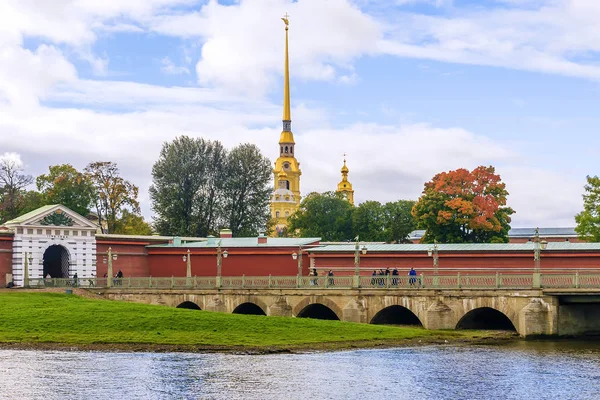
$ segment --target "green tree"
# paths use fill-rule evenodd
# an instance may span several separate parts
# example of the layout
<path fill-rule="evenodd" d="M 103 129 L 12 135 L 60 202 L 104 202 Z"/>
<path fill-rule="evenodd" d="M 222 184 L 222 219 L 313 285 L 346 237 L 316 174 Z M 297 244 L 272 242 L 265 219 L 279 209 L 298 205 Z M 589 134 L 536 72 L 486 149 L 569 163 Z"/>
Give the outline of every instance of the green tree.
<path fill-rule="evenodd" d="M 138 215 L 140 211 L 138 199 L 139 188 L 122 177 L 116 163 L 110 162 L 95 162 L 89 164 L 85 169 L 85 173 L 92 184 L 94 188 L 94 201 L 99 221 L 98 221 L 103 233 L 114 233 L 118 221 L 125 210 L 130 210 Z"/>
<path fill-rule="evenodd" d="M 321 194 L 314 192 L 307 195 L 302 201 L 298 210 L 288 218 L 288 232 L 293 232 L 301 237 L 321 237 L 323 241 L 342 241 L 351 240 L 355 235 L 352 234 L 352 216 L 353 206 L 337 192 L 326 192 Z"/>
<path fill-rule="evenodd" d="M 367 201 L 362 203 L 352 211 L 352 232 L 364 241 L 386 241 L 386 215 L 383 207 L 378 201 Z"/>
<path fill-rule="evenodd" d="M 416 222 L 411 212 L 416 202 L 411 200 L 399 200 L 394 202 L 388 202 L 383 206 L 383 210 L 385 218 L 385 224 L 384 241 L 391 243 L 410 243 L 409 234 L 416 229 Z"/>
<path fill-rule="evenodd" d="M 226 226 L 230 228 L 234 236 L 255 236 L 261 231 L 266 231 L 268 222 L 270 218 L 269 203 L 271 191 L 271 162 L 267 157 L 263 156 L 258 147 L 252 144 L 242 144 L 231 150 L 227 156 L 225 184 L 223 188 L 224 214 Z"/>
<path fill-rule="evenodd" d="M 227 153 L 220 142 L 182 136 L 170 142 L 164 143 L 159 156 L 152 169 L 153 182 L 149 191 L 153 209 L 156 214 L 155 228 L 163 235 L 198 236 L 206 236 L 216 232 L 219 222 L 219 218 L 222 214 L 223 200 L 222 192 L 226 177 Z"/>
<path fill-rule="evenodd" d="M 38 189 L 43 195 L 47 204 L 61 204 L 85 217 L 89 214 L 92 205 L 94 201 L 94 187 L 88 176 L 79 171 L 69 164 L 49 166 L 49 173 L 46 175 L 41 175 L 36 178 L 36 184 Z"/>
<path fill-rule="evenodd" d="M 432 180 L 426 183 L 423 194 L 413 208 L 412 213 L 420 229 L 427 229 L 422 241 L 426 243 L 436 241 L 444 243 L 475 243 L 508 242 L 508 233 L 510 226 L 511 216 L 515 211 L 506 205 L 508 193 L 499 175 L 495 174 L 495 168 L 481 166 L 471 171 L 464 169 L 440 173 L 434 176 Z"/>
<path fill-rule="evenodd" d="M 16 154 L 6 153 L 0 157 L 0 222 L 4 222 L 13 219 L 22 214 L 26 204 L 26 200 L 24 197 L 26 194 L 25 188 L 33 182 L 32 176 L 25 174 L 23 168 L 22 164 L 19 158 Z"/>
<path fill-rule="evenodd" d="M 584 210 L 575 216 L 575 220 L 577 224 L 575 230 L 583 240 L 594 242 L 600 242 L 600 178 L 597 176 L 587 176 L 587 183 L 584 187 L 585 193 L 583 194 L 584 206 Z"/>
<path fill-rule="evenodd" d="M 142 216 L 131 212 L 128 209 L 123 210 L 120 218 L 116 222 L 113 234 L 114 233 L 118 234 L 133 235 L 152 235 L 153 230 L 150 224 L 146 222 Z"/>

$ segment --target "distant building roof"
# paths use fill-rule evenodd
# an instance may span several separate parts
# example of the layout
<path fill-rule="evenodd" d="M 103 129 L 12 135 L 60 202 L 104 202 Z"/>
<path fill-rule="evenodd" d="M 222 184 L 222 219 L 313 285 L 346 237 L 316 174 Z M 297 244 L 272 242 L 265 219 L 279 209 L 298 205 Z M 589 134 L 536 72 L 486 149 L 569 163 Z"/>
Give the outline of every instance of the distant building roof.
<path fill-rule="evenodd" d="M 578 237 L 574 227 L 557 227 L 555 228 L 539 228 L 539 233 L 540 237 Z M 508 235 L 509 238 L 529 238 L 534 236 L 536 228 L 513 228 L 509 230 Z M 409 235 L 409 239 L 414 240 L 418 240 L 422 238 L 425 234 L 426 230 L 413 230 Z"/>
<path fill-rule="evenodd" d="M 542 237 L 576 237 L 578 236 L 576 232 L 574 227 L 562 227 L 558 228 L 539 228 L 539 235 Z M 535 233 L 535 228 L 512 228 L 509 232 L 509 237 L 533 237 Z"/>
<path fill-rule="evenodd" d="M 265 240 L 265 243 L 259 243 L 259 237 L 229 238 L 210 238 L 210 237 L 205 240 L 198 242 L 183 243 L 184 237 L 181 244 L 173 243 L 158 245 L 151 245 L 147 247 L 175 247 L 198 248 L 216 248 L 219 244 L 224 248 L 242 248 L 255 247 L 259 248 L 264 247 L 296 247 L 313 244 L 320 241 L 320 238 L 280 238 L 264 237 L 260 239 Z"/>
<path fill-rule="evenodd" d="M 158 241 L 170 241 L 174 239 L 174 236 L 147 235 L 138 235 L 116 234 L 102 234 L 98 233 L 100 234 L 96 234 L 96 240 L 135 240 Z M 204 237 L 181 237 L 180 240 L 186 243 L 190 242 L 205 241 L 208 239 Z"/>
<path fill-rule="evenodd" d="M 494 244 L 490 243 L 438 244 L 438 252 L 498 252 L 513 251 L 534 252 L 534 242 L 528 242 L 526 243 L 508 243 Z M 361 248 L 366 247 L 368 252 L 404 252 L 427 253 L 428 249 L 432 248 L 432 244 L 378 244 L 370 245 L 361 243 Z M 561 242 L 549 242 L 546 249 L 542 252 L 553 251 L 600 251 L 600 243 L 583 243 Z M 312 253 L 326 253 L 330 252 L 351 253 L 355 251 L 355 244 L 345 244 L 341 245 L 331 245 L 318 247 L 307 250 Z"/>

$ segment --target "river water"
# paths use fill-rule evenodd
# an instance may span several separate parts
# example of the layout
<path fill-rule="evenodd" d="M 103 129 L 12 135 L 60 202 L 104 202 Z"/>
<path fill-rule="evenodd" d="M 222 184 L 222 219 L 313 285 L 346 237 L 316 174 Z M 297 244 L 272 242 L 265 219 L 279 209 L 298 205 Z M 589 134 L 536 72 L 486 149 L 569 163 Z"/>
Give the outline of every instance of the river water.
<path fill-rule="evenodd" d="M 562 342 L 521 342 L 492 346 L 439 346 L 301 354 L 255 355 L 170 353 L 120 353 L 0 350 L 0 399 L 111 399 L 303 399 L 528 399 L 600 399 L 600 342 Z"/>

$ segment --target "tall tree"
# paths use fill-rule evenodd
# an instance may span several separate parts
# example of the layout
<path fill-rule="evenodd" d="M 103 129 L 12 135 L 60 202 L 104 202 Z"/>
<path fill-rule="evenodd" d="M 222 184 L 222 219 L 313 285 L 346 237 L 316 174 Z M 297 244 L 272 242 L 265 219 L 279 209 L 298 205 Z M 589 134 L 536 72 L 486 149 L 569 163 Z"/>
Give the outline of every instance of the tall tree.
<path fill-rule="evenodd" d="M 511 216 L 515 211 L 506 205 L 508 193 L 499 175 L 495 174 L 495 170 L 492 166 L 486 167 L 480 166 L 472 171 L 462 169 L 436 174 L 431 181 L 426 183 L 423 193 L 413 208 L 412 213 L 416 220 L 419 227 L 426 230 L 422 242 L 465 243 L 508 242 L 508 233 L 510 226 Z"/>
<path fill-rule="evenodd" d="M 587 183 L 584 187 L 585 193 L 583 194 L 584 204 L 584 210 L 575 216 L 575 218 L 577 225 L 575 230 L 583 240 L 594 242 L 600 242 L 600 177 L 596 176 L 587 176 Z"/>
<path fill-rule="evenodd" d="M 267 157 L 263 156 L 258 147 L 252 144 L 242 144 L 231 150 L 227 156 L 225 185 L 223 189 L 224 207 L 224 215 L 227 226 L 231 229 L 234 236 L 254 236 L 260 231 L 266 231 L 268 221 L 270 217 L 269 207 L 271 174 L 271 162 Z"/>
<path fill-rule="evenodd" d="M 216 231 L 220 214 L 223 206 L 222 191 L 226 178 L 227 153 L 220 142 L 182 136 L 170 142 L 163 144 L 159 158 L 154 165 L 152 170 L 153 182 L 149 190 L 153 209 L 156 214 L 155 228 L 162 234 L 169 235 L 206 236 Z"/>
<path fill-rule="evenodd" d="M 86 174 L 94 186 L 95 194 L 94 201 L 99 220 L 99 223 L 103 233 L 114 233 L 117 222 L 125 210 L 130 210 L 138 215 L 140 211 L 138 199 L 139 188 L 122 177 L 116 163 L 110 162 L 95 162 L 89 164 L 85 169 Z"/>
<path fill-rule="evenodd" d="M 41 175 L 36 178 L 36 184 L 38 189 L 43 195 L 47 204 L 61 204 L 67 207 L 83 216 L 87 216 L 94 201 L 94 187 L 89 177 L 83 173 L 78 171 L 70 164 L 49 166 L 49 173 Z"/>
<path fill-rule="evenodd" d="M 386 203 L 383 207 L 383 211 L 385 216 L 385 227 L 384 240 L 391 243 L 410 243 L 408 237 L 411 232 L 416 229 L 416 222 L 411 213 L 412 209 L 415 204 L 415 201 L 409 200 L 398 200 L 398 201 Z"/>
<path fill-rule="evenodd" d="M 288 220 L 288 232 L 293 232 L 302 237 L 321 237 L 323 241 L 342 241 L 351 240 L 354 236 L 352 230 L 352 215 L 353 206 L 337 192 L 326 192 L 321 194 L 314 192 L 307 195 L 302 201 L 299 208 Z"/>
<path fill-rule="evenodd" d="M 114 233 L 118 234 L 133 235 L 152 235 L 153 230 L 150 224 L 146 222 L 142 216 L 131 212 L 126 209 L 124 209 L 121 216 L 116 222 L 113 234 Z"/>
<path fill-rule="evenodd" d="M 5 153 L 0 158 L 0 222 L 4 222 L 15 218 L 22 213 L 25 190 L 23 190 L 33 182 L 32 176 L 24 174 L 23 166 L 18 155 L 11 153 Z"/>
<path fill-rule="evenodd" d="M 366 241 L 386 241 L 386 231 L 385 233 L 386 223 L 385 214 L 383 206 L 378 201 L 367 201 L 362 203 L 352 211 L 352 221 L 353 233 L 359 236 L 360 239 Z"/>

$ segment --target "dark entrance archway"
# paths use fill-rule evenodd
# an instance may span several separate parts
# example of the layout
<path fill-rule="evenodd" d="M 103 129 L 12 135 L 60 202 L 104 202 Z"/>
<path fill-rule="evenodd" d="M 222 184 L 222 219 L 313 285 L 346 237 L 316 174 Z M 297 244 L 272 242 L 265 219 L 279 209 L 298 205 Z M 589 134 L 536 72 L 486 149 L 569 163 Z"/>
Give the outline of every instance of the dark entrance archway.
<path fill-rule="evenodd" d="M 261 315 L 265 316 L 266 314 L 263 310 L 262 308 L 255 304 L 250 302 L 239 304 L 233 311 L 234 314 L 260 315 Z"/>
<path fill-rule="evenodd" d="M 318 303 L 314 303 L 307 306 L 300 311 L 297 316 L 299 318 L 308 318 L 330 320 L 339 320 L 339 319 L 335 312 L 328 307 L 322 304 Z"/>
<path fill-rule="evenodd" d="M 492 330 L 500 330 L 517 331 L 511 320 L 506 315 L 499 311 L 489 307 L 483 307 L 472 310 L 464 315 L 457 324 L 456 329 L 469 329 Z"/>
<path fill-rule="evenodd" d="M 405 325 L 422 326 L 422 324 L 416 315 L 412 311 L 405 307 L 397 305 L 393 305 L 385 308 L 381 310 L 375 315 L 371 321 L 371 324 Z"/>
<path fill-rule="evenodd" d="M 185 301 L 182 303 L 175 307 L 177 308 L 190 309 L 197 310 L 201 310 L 201 308 L 196 304 L 190 301 Z"/>
<path fill-rule="evenodd" d="M 51 245 L 45 250 L 43 257 L 43 276 L 45 277 L 49 274 L 53 278 L 69 278 L 69 264 L 70 258 L 68 250 L 61 245 Z"/>

